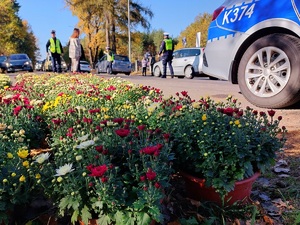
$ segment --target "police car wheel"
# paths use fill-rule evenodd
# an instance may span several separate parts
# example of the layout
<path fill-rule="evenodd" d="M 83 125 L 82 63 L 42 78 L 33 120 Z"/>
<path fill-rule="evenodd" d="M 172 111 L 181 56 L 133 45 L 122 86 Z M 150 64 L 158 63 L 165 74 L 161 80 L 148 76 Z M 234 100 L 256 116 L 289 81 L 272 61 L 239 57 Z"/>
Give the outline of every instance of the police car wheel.
<path fill-rule="evenodd" d="M 161 75 L 161 71 L 159 67 L 160 66 L 156 66 L 154 69 L 153 75 L 157 77 L 160 77 Z"/>
<path fill-rule="evenodd" d="M 192 66 L 190 65 L 188 65 L 185 69 L 184 71 L 185 77 L 189 79 L 193 79 L 194 77 L 194 70 Z"/>
<path fill-rule="evenodd" d="M 241 92 L 248 101 L 257 106 L 268 108 L 283 108 L 292 105 L 300 100 L 300 39 L 290 35 L 280 34 L 272 34 L 263 37 L 255 41 L 245 52 L 240 61 L 238 71 L 238 81 Z"/>

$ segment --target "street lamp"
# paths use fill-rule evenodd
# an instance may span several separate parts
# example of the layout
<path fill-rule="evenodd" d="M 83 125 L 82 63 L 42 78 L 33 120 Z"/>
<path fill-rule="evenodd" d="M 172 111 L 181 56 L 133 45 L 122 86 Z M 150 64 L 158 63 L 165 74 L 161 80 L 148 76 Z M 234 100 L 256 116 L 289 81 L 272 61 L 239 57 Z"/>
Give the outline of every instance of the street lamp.
<path fill-rule="evenodd" d="M 130 0 L 128 0 L 128 51 L 129 59 L 131 59 L 131 41 L 130 26 Z"/>

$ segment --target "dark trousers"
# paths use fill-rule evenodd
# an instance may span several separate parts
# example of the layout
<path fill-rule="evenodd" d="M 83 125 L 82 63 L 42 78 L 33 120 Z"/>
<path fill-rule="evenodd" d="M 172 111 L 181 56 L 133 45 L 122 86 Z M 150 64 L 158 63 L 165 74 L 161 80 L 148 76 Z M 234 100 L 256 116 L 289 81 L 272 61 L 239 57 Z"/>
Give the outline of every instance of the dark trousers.
<path fill-rule="evenodd" d="M 112 61 L 108 61 L 108 68 L 107 73 L 112 74 Z"/>
<path fill-rule="evenodd" d="M 53 72 L 57 72 L 60 73 L 62 72 L 61 65 L 61 58 L 60 54 L 56 53 L 51 53 L 52 68 Z"/>
<path fill-rule="evenodd" d="M 170 73 L 173 78 L 174 74 L 174 73 L 172 65 L 172 56 L 170 56 L 162 59 L 163 69 L 163 77 L 166 77 L 167 65 L 167 63 L 170 70 Z"/>
<path fill-rule="evenodd" d="M 142 67 L 142 75 L 145 76 L 146 76 L 146 71 L 147 67 Z"/>

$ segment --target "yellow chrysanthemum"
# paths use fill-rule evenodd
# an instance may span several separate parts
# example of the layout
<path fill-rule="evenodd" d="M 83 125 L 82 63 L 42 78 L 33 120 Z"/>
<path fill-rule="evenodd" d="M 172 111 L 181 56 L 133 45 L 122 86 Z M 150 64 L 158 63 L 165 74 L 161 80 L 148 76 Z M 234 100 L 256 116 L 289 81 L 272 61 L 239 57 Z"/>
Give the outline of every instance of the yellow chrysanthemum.
<path fill-rule="evenodd" d="M 20 149 L 19 149 L 18 153 L 17 153 L 19 157 L 23 159 L 27 158 L 29 154 L 28 150 Z"/>
<path fill-rule="evenodd" d="M 40 174 L 36 174 L 35 177 L 36 179 L 40 179 L 41 177 L 41 175 Z"/>
<path fill-rule="evenodd" d="M 19 179 L 20 182 L 25 182 L 26 180 L 25 176 L 23 174 Z"/>
<path fill-rule="evenodd" d="M 11 153 L 7 153 L 7 157 L 10 159 L 14 158 L 13 157 L 13 154 Z"/>
<path fill-rule="evenodd" d="M 2 131 L 6 129 L 7 127 L 7 125 L 2 123 L 0 123 L 0 131 Z"/>
<path fill-rule="evenodd" d="M 239 120 L 235 120 L 234 123 L 234 124 L 238 126 L 240 123 L 240 121 Z"/>
<path fill-rule="evenodd" d="M 27 168 L 29 167 L 29 162 L 27 160 L 23 162 L 22 165 Z"/>
<path fill-rule="evenodd" d="M 206 121 L 207 120 L 207 116 L 208 115 L 204 114 L 202 116 L 202 121 Z"/>

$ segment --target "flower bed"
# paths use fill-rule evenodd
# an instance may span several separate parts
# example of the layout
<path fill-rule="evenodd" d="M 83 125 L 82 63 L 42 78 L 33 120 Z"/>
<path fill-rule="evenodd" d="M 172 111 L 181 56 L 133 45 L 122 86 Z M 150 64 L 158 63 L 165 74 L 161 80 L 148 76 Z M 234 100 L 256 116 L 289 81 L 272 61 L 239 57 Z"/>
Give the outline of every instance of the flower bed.
<path fill-rule="evenodd" d="M 9 219 L 6 211 L 15 209 L 16 205 L 29 204 L 32 200 L 33 193 L 41 193 L 53 202 L 60 216 L 70 216 L 72 223 L 81 218 L 85 223 L 92 218 L 97 218 L 101 224 L 148 224 L 153 220 L 164 223 L 167 219 L 163 212 L 163 206 L 171 189 L 170 178 L 173 173 L 183 168 L 191 172 L 201 174 L 206 181 L 224 196 L 232 189 L 234 181 L 250 176 L 258 169 L 262 171 L 271 164 L 284 142 L 284 136 L 278 137 L 280 133 L 284 134 L 287 130 L 278 128 L 281 117 L 275 118 L 275 111 L 271 110 L 267 113 L 259 112 L 249 108 L 241 109 L 236 101 L 230 97 L 224 102 L 215 102 L 209 98 L 196 101 L 189 98 L 185 91 L 174 97 L 165 98 L 162 92 L 156 88 L 134 85 L 122 79 L 117 78 L 105 79 L 92 75 L 59 75 L 53 74 L 35 75 L 25 74 L 17 77 L 17 83 L 0 94 L 0 136 L 1 156 L 5 159 L 0 165 L 2 171 L 0 188 L 1 196 L 0 221 Z M 30 150 L 44 145 L 46 140 L 48 151 L 30 157 Z"/>

